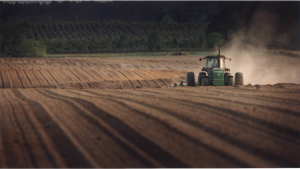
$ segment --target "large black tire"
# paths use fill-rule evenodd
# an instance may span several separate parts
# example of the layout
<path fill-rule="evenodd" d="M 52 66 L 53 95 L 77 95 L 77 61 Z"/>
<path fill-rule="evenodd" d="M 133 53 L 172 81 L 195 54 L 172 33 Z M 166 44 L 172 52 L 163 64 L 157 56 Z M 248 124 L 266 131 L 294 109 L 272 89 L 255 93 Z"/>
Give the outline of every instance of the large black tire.
<path fill-rule="evenodd" d="M 203 76 L 205 77 L 202 77 L 202 86 L 209 86 L 209 80 L 207 76 Z"/>
<path fill-rule="evenodd" d="M 235 83 L 236 87 L 238 85 L 243 85 L 243 74 L 241 72 L 237 72 L 236 74 L 235 72 Z"/>
<path fill-rule="evenodd" d="M 231 73 L 225 73 L 224 76 L 224 85 L 227 86 L 228 86 L 228 77 L 231 76 Z"/>
<path fill-rule="evenodd" d="M 233 84 L 233 76 L 229 76 L 228 79 L 228 86 L 233 86 L 234 82 Z"/>
<path fill-rule="evenodd" d="M 200 72 L 198 76 L 198 86 L 202 86 L 202 76 L 205 76 L 207 74 L 204 72 Z"/>
<path fill-rule="evenodd" d="M 186 85 L 189 86 L 195 86 L 195 79 L 194 72 L 188 72 L 187 74 Z"/>

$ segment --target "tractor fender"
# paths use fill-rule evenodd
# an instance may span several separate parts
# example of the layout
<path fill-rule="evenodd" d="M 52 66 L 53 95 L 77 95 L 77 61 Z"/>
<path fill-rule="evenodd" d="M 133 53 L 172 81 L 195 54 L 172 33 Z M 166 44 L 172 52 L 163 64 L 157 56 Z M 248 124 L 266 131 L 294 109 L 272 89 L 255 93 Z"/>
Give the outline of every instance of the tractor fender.
<path fill-rule="evenodd" d="M 203 76 L 204 76 L 208 76 L 207 73 L 208 72 L 199 72 L 203 74 Z M 205 74 L 206 75 L 204 75 L 204 74 Z"/>

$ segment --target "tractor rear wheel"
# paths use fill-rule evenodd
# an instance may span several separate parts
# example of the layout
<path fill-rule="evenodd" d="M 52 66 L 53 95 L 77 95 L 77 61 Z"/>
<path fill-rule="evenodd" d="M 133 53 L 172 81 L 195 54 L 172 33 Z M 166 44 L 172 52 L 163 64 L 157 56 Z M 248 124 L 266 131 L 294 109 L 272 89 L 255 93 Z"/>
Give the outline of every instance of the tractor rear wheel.
<path fill-rule="evenodd" d="M 237 72 L 236 74 L 235 72 L 235 83 L 236 87 L 238 85 L 243 85 L 243 74 L 241 72 Z"/>
<path fill-rule="evenodd" d="M 224 85 L 227 86 L 228 86 L 228 77 L 231 76 L 231 73 L 225 73 L 224 76 Z"/>
<path fill-rule="evenodd" d="M 233 86 L 233 76 L 229 76 L 228 79 L 228 86 Z"/>
<path fill-rule="evenodd" d="M 189 86 L 195 86 L 195 79 L 194 72 L 188 72 L 187 74 L 186 85 Z"/>
<path fill-rule="evenodd" d="M 207 74 L 204 72 L 200 72 L 198 76 L 198 86 L 202 86 L 202 76 L 205 76 Z"/>
<path fill-rule="evenodd" d="M 203 76 L 205 77 L 202 77 L 202 86 L 209 86 L 209 80 L 207 76 Z"/>

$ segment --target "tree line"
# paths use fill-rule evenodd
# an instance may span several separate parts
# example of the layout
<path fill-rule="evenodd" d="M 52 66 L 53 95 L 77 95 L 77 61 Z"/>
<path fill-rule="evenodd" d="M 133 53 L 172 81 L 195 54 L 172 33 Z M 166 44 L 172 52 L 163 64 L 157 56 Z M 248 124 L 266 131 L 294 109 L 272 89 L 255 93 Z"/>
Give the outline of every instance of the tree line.
<path fill-rule="evenodd" d="M 35 40 L 42 41 L 47 45 L 47 53 L 68 52 L 86 52 L 98 50 L 114 50 L 119 49 L 142 50 L 170 49 L 183 48 L 191 48 L 204 49 L 207 47 L 205 37 L 205 32 L 201 23 L 163 23 L 141 22 L 132 22 L 111 21 L 107 22 L 71 22 L 49 23 L 32 23 L 31 27 L 32 35 Z M 159 37 L 157 43 L 162 45 L 156 48 L 150 47 L 149 46 L 148 40 L 151 34 Z"/>
<path fill-rule="evenodd" d="M 12 3 L 0 2 L 1 20 L 0 30 L 1 56 L 13 56 L 36 55 L 43 55 L 47 53 L 107 51 L 120 50 L 147 50 L 151 51 L 169 49 L 191 49 L 204 50 L 225 45 L 233 39 L 238 31 L 243 30 L 245 38 L 241 43 L 252 45 L 274 46 L 294 49 L 298 49 L 300 45 L 299 21 L 300 17 L 300 2 L 197 2 L 193 1 L 169 2 L 165 1 L 153 2 L 96 2 L 92 1 L 74 2 L 67 1 L 59 2 L 53 1 L 49 2 L 22 3 L 18 2 Z M 265 18 L 259 22 L 254 19 Z M 27 49 L 35 52 L 30 54 Z"/>

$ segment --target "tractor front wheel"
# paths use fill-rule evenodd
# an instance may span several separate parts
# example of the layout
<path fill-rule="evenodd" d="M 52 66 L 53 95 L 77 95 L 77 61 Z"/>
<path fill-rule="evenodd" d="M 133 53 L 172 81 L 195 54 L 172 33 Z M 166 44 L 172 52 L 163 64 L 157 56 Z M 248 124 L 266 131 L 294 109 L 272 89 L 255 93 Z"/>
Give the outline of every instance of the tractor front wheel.
<path fill-rule="evenodd" d="M 224 85 L 227 86 L 228 86 L 228 77 L 231 76 L 231 73 L 225 73 L 224 76 Z"/>
<path fill-rule="evenodd" d="M 187 74 L 186 85 L 189 86 L 195 86 L 195 79 L 194 72 L 188 72 Z"/>
<path fill-rule="evenodd" d="M 238 85 L 243 85 L 243 74 L 241 72 L 237 72 L 236 74 L 235 72 L 235 83 L 236 87 Z"/>
<path fill-rule="evenodd" d="M 200 72 L 198 76 L 198 86 L 202 86 L 202 76 L 205 76 L 207 74 L 204 72 Z"/>
<path fill-rule="evenodd" d="M 205 77 L 202 77 L 202 86 L 209 86 L 209 80 L 207 76 L 203 76 Z"/>
<path fill-rule="evenodd" d="M 228 79 L 228 86 L 233 86 L 233 76 L 229 76 Z"/>

